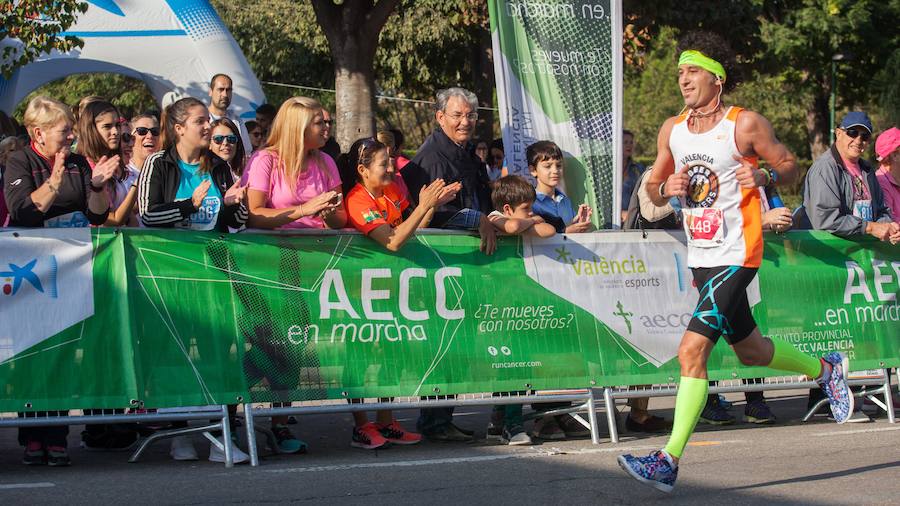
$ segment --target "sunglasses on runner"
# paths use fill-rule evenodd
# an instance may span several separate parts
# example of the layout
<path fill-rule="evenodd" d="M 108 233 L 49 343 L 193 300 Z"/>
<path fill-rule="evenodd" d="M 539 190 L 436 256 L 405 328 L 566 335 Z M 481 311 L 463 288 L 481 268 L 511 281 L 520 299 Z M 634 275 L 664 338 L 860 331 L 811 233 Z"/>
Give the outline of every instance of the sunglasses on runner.
<path fill-rule="evenodd" d="M 121 141 L 127 144 L 128 144 L 134 141 L 134 136 L 128 132 L 124 132 L 121 136 Z"/>
<path fill-rule="evenodd" d="M 228 144 L 235 145 L 238 139 L 236 135 L 231 134 L 229 135 L 216 135 L 212 136 L 212 141 L 216 144 L 222 144 L 224 141 Z"/>
<path fill-rule="evenodd" d="M 150 133 L 153 137 L 159 136 L 161 130 L 157 127 L 150 128 L 146 127 L 136 127 L 133 132 L 140 136 L 144 136 Z"/>
<path fill-rule="evenodd" d="M 848 128 L 843 131 L 851 138 L 854 139 L 860 136 L 862 141 L 869 141 L 871 137 L 871 133 L 864 129 L 860 129 L 853 127 Z"/>

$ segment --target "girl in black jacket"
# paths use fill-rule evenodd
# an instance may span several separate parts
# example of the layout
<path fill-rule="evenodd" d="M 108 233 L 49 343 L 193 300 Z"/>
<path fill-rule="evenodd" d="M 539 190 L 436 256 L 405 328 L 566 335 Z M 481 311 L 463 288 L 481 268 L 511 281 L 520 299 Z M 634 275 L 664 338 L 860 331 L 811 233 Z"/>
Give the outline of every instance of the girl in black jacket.
<path fill-rule="evenodd" d="M 179 100 L 165 109 L 163 116 L 163 150 L 152 155 L 146 160 L 138 182 L 138 206 L 142 223 L 149 227 L 176 227 L 197 230 L 212 230 L 226 232 L 228 227 L 239 228 L 247 221 L 248 213 L 245 204 L 246 190 L 234 181 L 227 163 L 209 150 L 211 131 L 208 111 L 205 105 L 197 99 L 189 97 Z"/>

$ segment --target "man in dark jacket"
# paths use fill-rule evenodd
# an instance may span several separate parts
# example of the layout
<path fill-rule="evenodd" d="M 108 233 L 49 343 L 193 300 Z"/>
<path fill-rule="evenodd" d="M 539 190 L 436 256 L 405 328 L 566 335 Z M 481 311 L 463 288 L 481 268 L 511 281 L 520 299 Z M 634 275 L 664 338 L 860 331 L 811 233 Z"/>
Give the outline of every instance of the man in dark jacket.
<path fill-rule="evenodd" d="M 403 169 L 403 176 L 409 187 L 411 200 L 417 200 L 420 189 L 437 179 L 442 179 L 448 184 L 459 181 L 463 186 L 456 199 L 436 209 L 431 225 L 437 228 L 478 230 L 481 236 L 481 250 L 488 254 L 493 254 L 496 244 L 496 230 L 487 219 L 491 206 L 489 181 L 481 161 L 468 146 L 472 138 L 478 115 L 476 111 L 478 104 L 476 96 L 468 90 L 454 87 L 438 91 L 436 96 L 435 115 L 438 127 L 423 143 L 409 165 Z"/>
<path fill-rule="evenodd" d="M 463 186 L 456 199 L 436 209 L 430 225 L 436 228 L 478 230 L 481 236 L 481 251 L 492 255 L 496 246 L 496 230 L 486 218 L 491 210 L 489 181 L 482 162 L 469 147 L 477 119 L 477 98 L 471 91 L 454 87 L 438 91 L 436 96 L 435 115 L 438 126 L 424 142 L 411 162 L 403 168 L 403 175 L 410 191 L 410 199 L 417 201 L 421 188 L 438 179 L 442 179 L 448 184 L 459 181 Z M 453 408 L 431 408 L 422 410 L 417 426 L 428 439 L 439 441 L 470 441 L 474 432 L 459 428 L 452 423 Z"/>

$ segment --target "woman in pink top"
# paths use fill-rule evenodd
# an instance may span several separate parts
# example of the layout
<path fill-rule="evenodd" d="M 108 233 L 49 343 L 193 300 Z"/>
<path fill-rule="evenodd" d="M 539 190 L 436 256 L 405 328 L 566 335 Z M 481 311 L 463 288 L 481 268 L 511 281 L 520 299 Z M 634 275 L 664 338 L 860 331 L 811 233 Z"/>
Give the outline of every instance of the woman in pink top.
<path fill-rule="evenodd" d="M 265 147 L 253 156 L 247 170 L 248 195 L 250 216 L 248 222 L 248 227 L 268 229 L 327 228 L 336 229 L 343 228 L 346 223 L 346 213 L 342 205 L 341 181 L 334 159 L 319 151 L 327 139 L 327 129 L 323 116 L 322 106 L 315 100 L 305 97 L 292 97 L 283 103 L 273 122 L 270 135 Z"/>
<path fill-rule="evenodd" d="M 884 195 L 885 203 L 889 208 L 894 222 L 900 223 L 900 129 L 894 127 L 880 134 L 875 145 L 876 154 L 879 161 L 879 168 L 877 172 L 877 179 Z"/>

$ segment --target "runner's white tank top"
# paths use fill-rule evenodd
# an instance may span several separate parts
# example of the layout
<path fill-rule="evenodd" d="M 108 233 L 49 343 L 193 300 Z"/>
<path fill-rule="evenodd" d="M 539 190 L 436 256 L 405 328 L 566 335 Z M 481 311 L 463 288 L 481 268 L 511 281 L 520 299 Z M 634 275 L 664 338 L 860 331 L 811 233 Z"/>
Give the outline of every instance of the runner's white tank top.
<path fill-rule="evenodd" d="M 761 198 L 758 189 L 742 189 L 736 178 L 736 171 L 741 165 L 735 158 L 741 156 L 735 141 L 736 120 L 742 108 L 730 107 L 721 121 L 708 132 L 696 134 L 689 131 L 686 113 L 678 117 L 670 135 L 669 146 L 674 159 L 676 172 L 687 168 L 690 179 L 688 194 L 683 200 L 685 229 L 688 236 L 688 266 L 695 267 L 738 266 L 756 268 L 760 266 L 763 251 L 761 217 Z M 757 158 L 750 158 L 750 164 L 757 166 Z"/>

